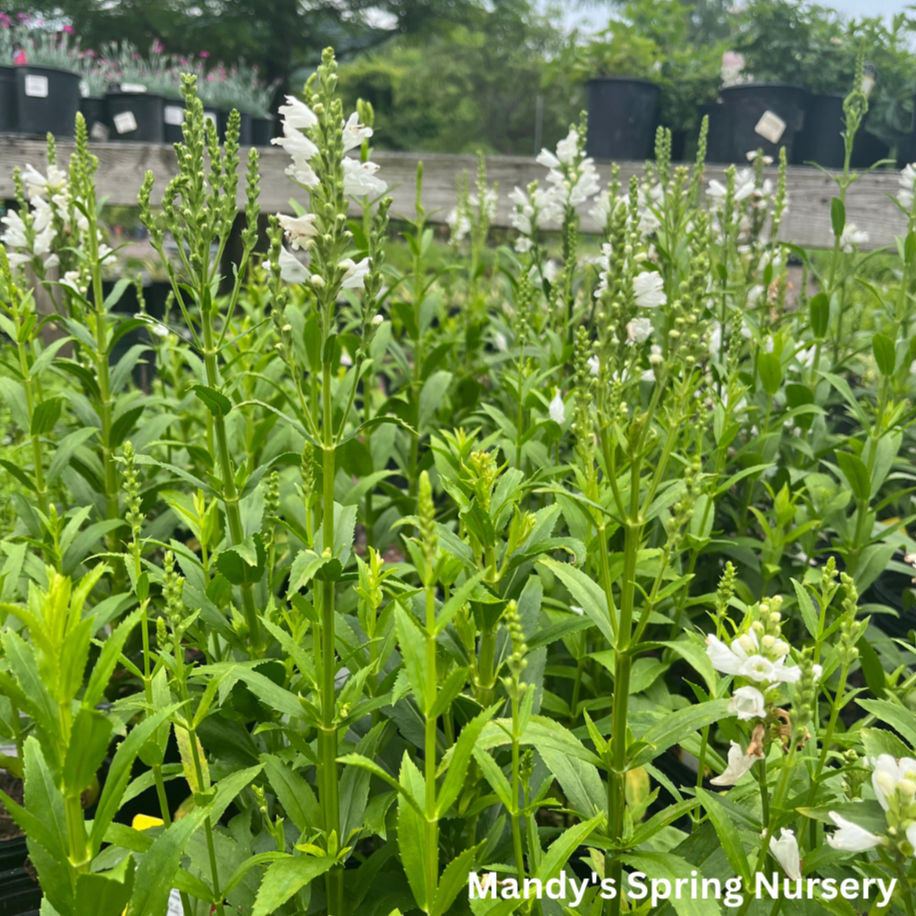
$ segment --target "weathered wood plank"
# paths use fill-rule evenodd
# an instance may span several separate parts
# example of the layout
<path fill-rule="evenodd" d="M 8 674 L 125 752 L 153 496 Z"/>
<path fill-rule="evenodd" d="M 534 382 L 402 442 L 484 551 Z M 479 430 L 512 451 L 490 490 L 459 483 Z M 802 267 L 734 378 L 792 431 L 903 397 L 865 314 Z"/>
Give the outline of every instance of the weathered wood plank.
<path fill-rule="evenodd" d="M 423 202 L 428 211 L 438 211 L 431 219 L 442 222 L 454 204 L 456 176 L 466 169 L 472 178 L 477 165 L 474 156 L 377 152 L 374 157 L 394 199 L 392 214 L 413 214 L 416 165 L 421 158 L 424 164 Z M 100 196 L 117 205 L 133 205 L 145 172 L 150 169 L 156 177 L 155 201 L 176 169 L 176 157 L 172 147 L 129 143 L 102 143 L 91 146 L 99 160 L 98 181 Z M 789 213 L 783 224 L 782 238 L 804 246 L 829 247 L 833 242 L 830 230 L 830 199 L 835 193 L 835 183 L 817 169 L 802 166 L 789 168 Z M 897 191 L 897 173 L 884 171 L 862 177 L 849 191 L 846 205 L 847 219 L 871 234 L 868 247 L 894 245 L 894 237 L 905 229 L 905 219 L 888 197 Z M 304 198 L 304 194 L 283 175 L 289 159 L 281 149 L 261 149 L 261 205 L 264 212 L 290 212 L 289 198 Z M 487 159 L 488 179 L 499 183 L 501 197 L 495 223 L 506 227 L 511 208 L 506 195 L 515 185 L 523 188 L 534 179 L 544 180 L 545 170 L 531 158 L 494 156 Z M 31 163 L 41 171 L 47 163 L 44 142 L 0 136 L 0 199 L 13 197 L 12 175 L 14 167 Z M 622 163 L 621 176 L 624 182 L 644 169 L 641 163 Z M 58 141 L 59 162 L 66 163 L 73 148 L 73 143 Z M 610 177 L 610 163 L 598 162 L 598 169 L 604 182 Z M 722 177 L 722 166 L 709 166 L 706 178 Z M 583 230 L 595 231 L 596 225 L 583 213 Z M 238 188 L 241 204 L 244 187 Z"/>

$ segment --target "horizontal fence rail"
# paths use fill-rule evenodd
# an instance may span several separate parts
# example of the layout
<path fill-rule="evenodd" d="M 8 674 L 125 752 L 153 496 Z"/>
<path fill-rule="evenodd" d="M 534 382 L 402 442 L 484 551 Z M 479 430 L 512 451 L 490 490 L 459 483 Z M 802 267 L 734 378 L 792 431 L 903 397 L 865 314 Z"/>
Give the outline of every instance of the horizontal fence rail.
<path fill-rule="evenodd" d="M 415 200 L 415 177 L 418 160 L 424 162 L 423 203 L 427 211 L 437 211 L 431 219 L 442 223 L 455 203 L 456 176 L 467 170 L 473 180 L 477 157 L 464 155 L 375 152 L 372 158 L 382 167 L 378 175 L 386 180 L 393 200 L 392 215 L 413 215 Z M 114 205 L 134 205 L 146 170 L 151 170 L 157 179 L 153 197 L 154 204 L 177 169 L 174 149 L 170 146 L 125 143 L 92 143 L 92 150 L 99 160 L 97 183 L 99 197 Z M 788 169 L 789 212 L 782 225 L 781 239 L 808 247 L 832 247 L 830 200 L 837 193 L 835 181 L 814 167 L 794 166 Z M 849 190 L 846 201 L 847 220 L 869 233 L 869 241 L 861 247 L 874 248 L 894 245 L 894 237 L 905 232 L 905 218 L 889 198 L 898 190 L 898 174 L 893 171 L 877 171 L 860 178 Z M 489 182 L 498 182 L 500 193 L 495 225 L 508 226 L 511 207 L 506 195 L 516 186 L 523 188 L 536 179 L 543 183 L 547 171 L 532 158 L 493 156 L 486 158 Z M 290 160 L 283 150 L 272 148 L 259 149 L 261 165 L 261 212 L 291 212 L 290 198 L 302 199 L 304 195 L 283 173 Z M 0 198 L 13 198 L 13 168 L 30 163 L 41 171 L 46 167 L 46 147 L 42 141 L 0 137 Z M 643 163 L 621 163 L 621 181 L 626 185 L 631 175 L 644 173 Z M 57 142 L 59 162 L 64 165 L 73 149 L 73 142 Z M 611 162 L 598 161 L 597 166 L 603 183 L 610 179 Z M 706 180 L 723 177 L 724 166 L 707 166 Z M 585 211 L 583 207 L 583 231 L 596 232 L 598 227 Z M 239 204 L 243 203 L 244 177 L 239 186 Z M 775 176 L 775 166 L 768 169 Z"/>

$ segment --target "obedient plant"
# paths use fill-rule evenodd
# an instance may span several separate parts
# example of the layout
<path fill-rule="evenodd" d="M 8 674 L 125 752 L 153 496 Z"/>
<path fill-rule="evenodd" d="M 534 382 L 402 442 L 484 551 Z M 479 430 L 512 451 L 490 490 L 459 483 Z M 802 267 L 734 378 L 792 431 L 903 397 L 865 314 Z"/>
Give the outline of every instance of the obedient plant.
<path fill-rule="evenodd" d="M 907 226 L 894 251 L 865 253 L 867 228 L 846 221 L 845 194 L 858 177 L 846 164 L 832 206 L 833 249 L 811 253 L 779 238 L 789 201 L 784 156 L 706 175 L 704 124 L 694 165 L 674 165 L 666 131 L 644 173 L 625 182 L 615 166 L 605 187 L 585 151 L 585 122 L 539 158 L 545 177 L 508 193 L 514 236 L 503 246 L 490 242 L 498 197 L 481 157 L 475 181 L 460 176 L 449 245 L 438 244 L 418 167 L 415 208 L 390 226 L 387 186 L 371 156 L 372 106 L 345 113 L 336 95 L 336 64 L 329 50 L 303 93 L 280 106 L 292 212 L 269 216 L 259 239 L 259 155 L 242 164 L 236 113 L 221 145 L 189 75 L 176 174 L 162 188 L 148 175 L 139 192 L 140 215 L 170 283 L 165 312 L 151 314 L 134 277 L 103 286 L 114 266 L 83 121 L 67 165 L 50 141 L 47 174 L 23 167 L 0 248 L 1 389 L 11 425 L 2 447 L 3 490 L 18 519 L 0 542 L 0 762 L 24 787 L 24 804 L 1 797 L 27 841 L 48 914 L 273 914 L 537 914 L 865 912 L 914 915 L 916 880 L 916 650 L 908 622 L 914 576 L 912 434 L 916 165 L 903 170 L 896 199 Z M 868 104 L 857 90 L 846 100 L 848 150 Z M 132 380 L 141 359 L 156 370 L 146 389 Z M 238 246 L 230 244 L 240 196 L 245 222 Z M 583 212 L 600 228 L 597 239 L 584 234 Z"/>

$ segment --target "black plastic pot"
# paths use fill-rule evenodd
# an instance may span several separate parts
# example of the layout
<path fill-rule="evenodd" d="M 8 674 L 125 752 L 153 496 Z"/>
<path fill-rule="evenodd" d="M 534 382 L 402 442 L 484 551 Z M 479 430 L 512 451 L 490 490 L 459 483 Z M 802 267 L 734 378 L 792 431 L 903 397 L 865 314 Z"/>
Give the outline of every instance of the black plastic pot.
<path fill-rule="evenodd" d="M 39 886 L 22 867 L 11 871 L 0 872 L 0 916 L 20 916 L 41 906 L 42 895 Z"/>
<path fill-rule="evenodd" d="M 805 124 L 796 148 L 796 154 L 793 161 L 797 163 L 812 162 L 826 168 L 843 168 L 845 154 L 845 144 L 841 133 L 845 130 L 843 107 L 844 96 L 839 94 L 809 96 L 806 109 Z M 879 138 L 867 131 L 861 130 L 856 135 L 850 164 L 855 168 L 867 168 L 886 157 L 890 147 Z"/>
<path fill-rule="evenodd" d="M 56 136 L 67 137 L 73 134 L 75 118 L 80 106 L 80 74 L 58 68 L 24 65 L 15 68 L 16 84 L 17 129 L 20 133 L 44 136 L 50 132 Z"/>
<path fill-rule="evenodd" d="M 646 80 L 608 77 L 591 80 L 587 84 L 588 131 L 587 154 L 599 159 L 642 160 L 651 155 L 651 150 L 659 91 L 658 85 Z"/>
<path fill-rule="evenodd" d="M 780 147 L 785 147 L 788 161 L 792 162 L 797 140 L 804 125 L 807 91 L 801 86 L 784 83 L 748 83 L 722 88 L 721 93 L 723 104 L 722 120 L 725 161 L 746 162 L 746 154 L 761 148 L 766 155 L 778 158 Z"/>
<path fill-rule="evenodd" d="M 23 836 L 0 841 L 0 872 L 6 872 L 21 868 L 23 867 L 28 855 L 26 838 Z"/>
<path fill-rule="evenodd" d="M 15 69 L 11 67 L 0 67 L 0 132 L 7 133 L 15 131 L 17 126 L 16 81 Z"/>
<path fill-rule="evenodd" d="M 274 135 L 274 119 L 265 117 L 252 117 L 251 122 L 251 144 L 256 147 L 264 147 L 269 146 L 271 140 Z"/>
<path fill-rule="evenodd" d="M 164 101 L 161 96 L 145 93 L 108 92 L 105 97 L 108 113 L 108 119 L 111 126 L 111 139 L 117 141 L 136 141 L 150 143 L 163 143 L 163 113 Z"/>
<path fill-rule="evenodd" d="M 108 120 L 106 103 L 104 97 L 83 97 L 80 101 L 80 111 L 85 119 L 89 140 L 106 141 L 110 138 L 111 130 Z"/>
<path fill-rule="evenodd" d="M 719 102 L 700 106 L 699 112 L 701 120 L 704 115 L 709 117 L 707 143 L 706 162 L 715 163 L 724 163 L 729 161 L 730 153 L 725 131 L 724 110 L 724 105 Z"/>
<path fill-rule="evenodd" d="M 183 100 L 170 98 L 164 98 L 163 103 L 163 141 L 170 144 L 183 141 L 182 125 L 184 121 L 186 112 Z"/>

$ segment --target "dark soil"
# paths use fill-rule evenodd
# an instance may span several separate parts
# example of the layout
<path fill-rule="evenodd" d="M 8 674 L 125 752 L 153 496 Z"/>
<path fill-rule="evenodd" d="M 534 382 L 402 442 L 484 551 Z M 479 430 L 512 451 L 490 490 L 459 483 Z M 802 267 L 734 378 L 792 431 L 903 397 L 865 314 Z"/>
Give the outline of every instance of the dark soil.
<path fill-rule="evenodd" d="M 21 780 L 11 775 L 6 770 L 0 770 L 0 789 L 18 804 L 23 805 L 23 785 Z M 22 832 L 7 811 L 4 805 L 0 802 L 0 841 L 23 836 Z"/>

